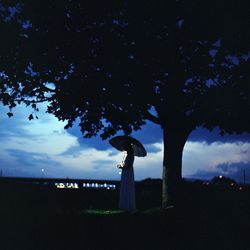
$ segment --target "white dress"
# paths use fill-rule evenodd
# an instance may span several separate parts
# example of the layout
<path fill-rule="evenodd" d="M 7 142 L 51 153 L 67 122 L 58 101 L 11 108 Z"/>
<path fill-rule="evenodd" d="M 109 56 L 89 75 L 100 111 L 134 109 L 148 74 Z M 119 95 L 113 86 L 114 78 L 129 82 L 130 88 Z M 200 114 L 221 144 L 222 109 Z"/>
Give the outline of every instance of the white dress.
<path fill-rule="evenodd" d="M 120 209 L 125 210 L 131 212 L 135 211 L 136 207 L 135 197 L 135 193 L 134 174 L 133 165 L 134 159 L 134 155 L 132 154 L 129 154 L 125 155 L 125 158 L 121 164 L 123 166 L 121 176 L 120 190 L 119 207 Z"/>

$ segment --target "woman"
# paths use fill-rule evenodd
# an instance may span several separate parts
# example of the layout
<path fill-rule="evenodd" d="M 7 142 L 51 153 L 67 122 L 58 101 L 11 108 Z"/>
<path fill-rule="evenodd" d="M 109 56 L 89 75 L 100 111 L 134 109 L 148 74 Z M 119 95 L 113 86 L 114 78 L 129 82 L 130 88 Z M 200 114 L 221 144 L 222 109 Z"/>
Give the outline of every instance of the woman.
<path fill-rule="evenodd" d="M 134 174 L 133 166 L 134 158 L 134 152 L 132 148 L 131 144 L 128 144 L 124 146 L 124 156 L 123 161 L 117 166 L 122 170 L 121 177 L 120 189 L 119 208 L 121 209 L 130 212 L 134 212 L 136 208 L 135 199 L 135 195 Z"/>

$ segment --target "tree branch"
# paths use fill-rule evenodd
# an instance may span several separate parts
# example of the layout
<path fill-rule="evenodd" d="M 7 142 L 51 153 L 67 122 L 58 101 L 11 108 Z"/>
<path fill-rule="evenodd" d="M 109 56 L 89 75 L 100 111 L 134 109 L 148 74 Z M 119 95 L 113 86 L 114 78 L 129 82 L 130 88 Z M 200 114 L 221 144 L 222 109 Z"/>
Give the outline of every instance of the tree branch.
<path fill-rule="evenodd" d="M 145 118 L 157 124 L 160 124 L 160 122 L 159 118 L 153 115 L 148 111 L 146 111 L 145 116 Z"/>

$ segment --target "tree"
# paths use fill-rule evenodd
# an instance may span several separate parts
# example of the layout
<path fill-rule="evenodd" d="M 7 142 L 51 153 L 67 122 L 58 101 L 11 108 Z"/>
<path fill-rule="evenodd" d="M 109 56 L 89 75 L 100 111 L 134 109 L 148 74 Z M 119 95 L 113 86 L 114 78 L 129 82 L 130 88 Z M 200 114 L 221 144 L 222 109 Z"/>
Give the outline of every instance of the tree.
<path fill-rule="evenodd" d="M 17 103 L 23 102 L 37 110 L 36 103 L 47 101 L 49 111 L 59 119 L 68 121 L 67 129 L 80 117 L 80 126 L 84 137 L 91 137 L 100 134 L 103 139 L 113 136 L 120 130 L 127 134 L 140 129 L 147 119 L 162 127 L 164 144 L 162 207 L 176 201 L 178 187 L 181 181 L 182 155 L 183 149 L 188 136 L 197 125 L 210 129 L 218 125 L 223 133 L 249 131 L 250 118 L 249 55 L 250 34 L 249 27 L 249 6 L 247 1 L 237 2 L 233 0 L 223 1 L 174 0 L 161 2 L 147 1 L 102 2 L 61 0 L 58 4 L 51 0 L 42 1 L 16 1 L 11 8 L 8 1 L 1 3 L 1 31 L 0 61 L 1 77 L 0 100 L 11 108 L 8 116 L 12 115 L 11 110 Z"/>

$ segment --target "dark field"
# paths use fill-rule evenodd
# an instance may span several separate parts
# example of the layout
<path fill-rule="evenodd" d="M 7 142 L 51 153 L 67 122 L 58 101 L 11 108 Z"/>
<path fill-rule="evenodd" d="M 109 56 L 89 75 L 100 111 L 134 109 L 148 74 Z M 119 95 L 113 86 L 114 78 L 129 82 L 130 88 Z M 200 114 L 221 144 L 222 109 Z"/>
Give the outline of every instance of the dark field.
<path fill-rule="evenodd" d="M 164 211 L 160 210 L 161 196 L 161 187 L 160 182 L 149 181 L 147 182 L 138 182 L 136 186 L 138 211 L 134 214 L 127 214 L 117 210 L 118 196 L 118 190 L 80 190 L 58 189 L 44 185 L 16 184 L 9 182 L 0 182 L 0 198 L 1 202 L 0 209 L 1 218 L 0 229 L 0 250 L 8 250 L 65 249 L 69 250 L 88 249 L 149 249 L 153 250 L 162 249 L 174 250 L 213 249 L 238 250 L 242 249 L 246 250 L 250 249 L 250 192 L 248 188 L 242 191 L 228 186 L 206 186 L 199 183 L 184 182 L 181 197 L 175 208 L 171 208 Z"/>

